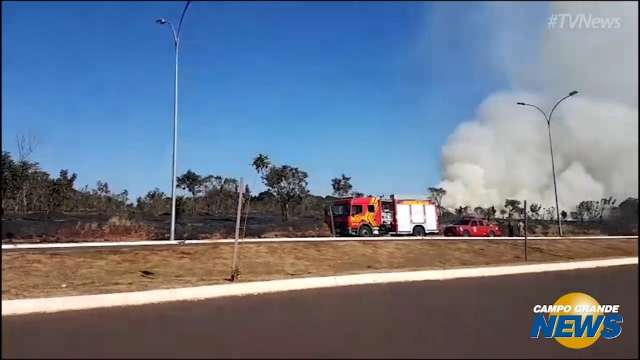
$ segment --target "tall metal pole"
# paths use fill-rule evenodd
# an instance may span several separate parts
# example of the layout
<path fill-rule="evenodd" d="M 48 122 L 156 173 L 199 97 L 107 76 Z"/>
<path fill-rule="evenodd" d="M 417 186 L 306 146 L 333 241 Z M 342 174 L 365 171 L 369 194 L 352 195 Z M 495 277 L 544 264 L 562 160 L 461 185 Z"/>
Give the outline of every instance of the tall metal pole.
<path fill-rule="evenodd" d="M 524 257 L 525 263 L 527 260 L 527 232 L 528 228 L 527 217 L 527 202 L 528 201 L 524 200 Z"/>
<path fill-rule="evenodd" d="M 177 152 L 177 142 L 178 108 L 178 65 L 179 43 L 179 39 L 175 38 L 175 76 L 174 85 L 175 83 L 174 92 L 174 113 L 173 136 L 173 147 L 172 170 L 172 184 L 171 195 L 172 199 L 171 212 L 171 227 L 170 240 L 174 242 L 175 236 L 175 217 L 176 199 L 175 192 L 176 188 Z"/>
<path fill-rule="evenodd" d="M 579 92 L 574 90 L 569 93 L 569 94 L 558 101 L 556 103 L 553 107 L 548 117 L 545 112 L 541 109 L 538 106 L 522 102 L 519 102 L 516 104 L 524 106 L 530 106 L 535 108 L 542 113 L 546 121 L 548 127 L 548 131 L 550 151 L 554 189 L 558 228 L 559 236 L 563 237 L 561 220 L 558 201 L 557 186 L 555 171 L 555 166 L 552 146 L 551 127 L 551 121 L 553 113 L 557 106 L 564 100 L 572 96 L 577 94 Z"/>
<path fill-rule="evenodd" d="M 550 121 L 548 123 L 548 129 L 549 141 L 551 160 L 552 165 L 553 181 L 554 186 L 555 200 L 557 216 L 559 236 L 562 237 L 563 235 L 562 231 L 562 227 L 559 210 L 558 199 L 556 179 L 555 170 L 554 158 L 552 144 L 551 132 Z"/>
<path fill-rule="evenodd" d="M 164 19 L 159 19 L 155 21 L 162 25 L 169 24 L 174 38 L 175 62 L 174 96 L 174 114 L 173 135 L 172 168 L 171 195 L 172 199 L 171 204 L 171 214 L 170 237 L 171 242 L 175 240 L 176 196 L 177 159 L 177 143 L 178 121 L 178 87 L 179 51 L 180 39 L 179 37 L 182 23 L 186 12 L 191 1 L 187 1 L 184 8 L 179 22 L 177 32 L 172 23 Z M 181 241 L 184 243 L 184 239 Z"/>

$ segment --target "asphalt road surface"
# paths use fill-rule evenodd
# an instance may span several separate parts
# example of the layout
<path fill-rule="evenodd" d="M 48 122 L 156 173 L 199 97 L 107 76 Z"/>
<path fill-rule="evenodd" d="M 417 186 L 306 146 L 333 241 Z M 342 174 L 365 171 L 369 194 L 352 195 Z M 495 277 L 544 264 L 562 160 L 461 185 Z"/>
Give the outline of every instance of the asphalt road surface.
<path fill-rule="evenodd" d="M 48 314 L 2 317 L 2 357 L 63 357 L 68 358 L 121 357 L 188 358 L 201 357 L 277 357 L 374 357 L 378 358 L 471 357 L 543 357 L 554 358 L 617 357 L 638 358 L 638 265 L 597 269 L 466 279 L 320 289 L 241 297 Z M 529 339 L 529 333 L 533 318 L 532 307 L 536 304 L 552 304 L 561 295 L 575 291 L 587 292 L 602 304 L 620 304 L 624 319 L 622 335 L 613 341 L 601 338 L 591 347 L 580 350 L 567 349 L 552 339 Z"/>

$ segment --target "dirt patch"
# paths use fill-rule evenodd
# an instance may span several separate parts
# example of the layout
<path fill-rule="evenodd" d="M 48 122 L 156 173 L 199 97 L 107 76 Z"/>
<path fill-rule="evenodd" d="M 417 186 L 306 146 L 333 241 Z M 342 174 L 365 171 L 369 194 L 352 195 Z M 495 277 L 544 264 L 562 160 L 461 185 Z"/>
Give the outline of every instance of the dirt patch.
<path fill-rule="evenodd" d="M 2 254 L 2 299 L 9 299 L 91 294 L 193 286 L 224 283 L 229 276 L 233 246 L 226 243 L 200 246 L 142 249 L 100 250 L 67 252 L 61 251 L 41 253 L 15 252 Z M 518 240 L 500 240 L 473 239 L 469 240 L 447 240 L 366 242 L 362 241 L 345 242 L 246 244 L 240 246 L 239 261 L 241 273 L 239 281 L 250 281 L 308 276 L 319 276 L 368 272 L 428 269 L 497 264 L 516 263 L 524 261 L 523 242 Z M 528 261 L 538 262 L 638 255 L 638 239 L 600 239 L 578 240 L 529 240 Z"/>

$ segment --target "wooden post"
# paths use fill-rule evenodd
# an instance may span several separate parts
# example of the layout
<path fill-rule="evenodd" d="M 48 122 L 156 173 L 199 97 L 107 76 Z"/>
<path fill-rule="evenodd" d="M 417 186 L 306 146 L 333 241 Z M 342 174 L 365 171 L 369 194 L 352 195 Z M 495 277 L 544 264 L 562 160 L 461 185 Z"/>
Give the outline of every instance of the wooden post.
<path fill-rule="evenodd" d="M 244 221 L 242 239 L 245 239 L 246 232 L 246 228 L 247 222 L 250 206 L 250 197 L 247 199 L 246 208 Z"/>
<path fill-rule="evenodd" d="M 335 230 L 334 219 L 332 211 L 332 204 L 330 204 L 329 207 L 329 211 L 331 222 L 331 226 L 332 236 L 335 237 L 336 237 Z"/>
<path fill-rule="evenodd" d="M 524 238 L 525 236 L 524 245 L 524 253 L 525 263 L 527 260 L 527 232 L 528 228 L 527 217 L 527 202 L 528 201 L 524 200 Z"/>
<path fill-rule="evenodd" d="M 238 243 L 239 237 L 240 223 L 241 219 L 242 203 L 244 191 L 244 186 L 242 177 L 240 180 L 239 193 L 238 202 L 237 213 L 235 233 L 235 237 L 233 255 L 232 265 L 231 272 L 231 276 L 230 278 L 232 282 L 237 278 L 238 272 L 237 263 Z"/>

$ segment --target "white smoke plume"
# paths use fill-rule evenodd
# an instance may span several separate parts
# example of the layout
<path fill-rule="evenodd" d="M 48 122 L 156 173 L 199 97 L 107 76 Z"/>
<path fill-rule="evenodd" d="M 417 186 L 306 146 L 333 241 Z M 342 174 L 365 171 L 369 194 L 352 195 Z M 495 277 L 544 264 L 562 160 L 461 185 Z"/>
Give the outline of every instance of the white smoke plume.
<path fill-rule="evenodd" d="M 551 13 L 585 14 L 594 17 L 620 17 L 620 29 L 546 29 L 538 46 L 538 58 L 524 62 L 517 58 L 519 53 L 532 53 L 521 48 L 532 44 L 521 44 L 517 35 L 506 39 L 503 33 L 515 30 L 497 26 L 491 29 L 500 39 L 490 45 L 493 53 L 514 55 L 491 60 L 492 65 L 503 68 L 510 78 L 512 89 L 491 95 L 479 105 L 474 117 L 458 126 L 442 150 L 443 181 L 438 185 L 448 191 L 442 203 L 448 208 L 462 205 L 502 207 L 507 197 L 541 203 L 545 206 L 555 206 L 547 128 L 543 116 L 533 108 L 515 105 L 520 101 L 538 105 L 548 112 L 556 100 L 576 89 L 581 93 L 564 101 L 553 114 L 552 132 L 560 209 L 571 211 L 581 200 L 597 200 L 611 195 L 620 201 L 629 196 L 638 197 L 638 42 L 637 3 L 603 3 L 552 3 Z M 492 3 L 488 12 L 500 10 L 505 17 L 503 9 Z M 522 8 L 513 17 L 522 18 Z M 548 27 L 546 22 L 537 26 Z M 517 26 L 509 21 L 508 26 Z"/>

